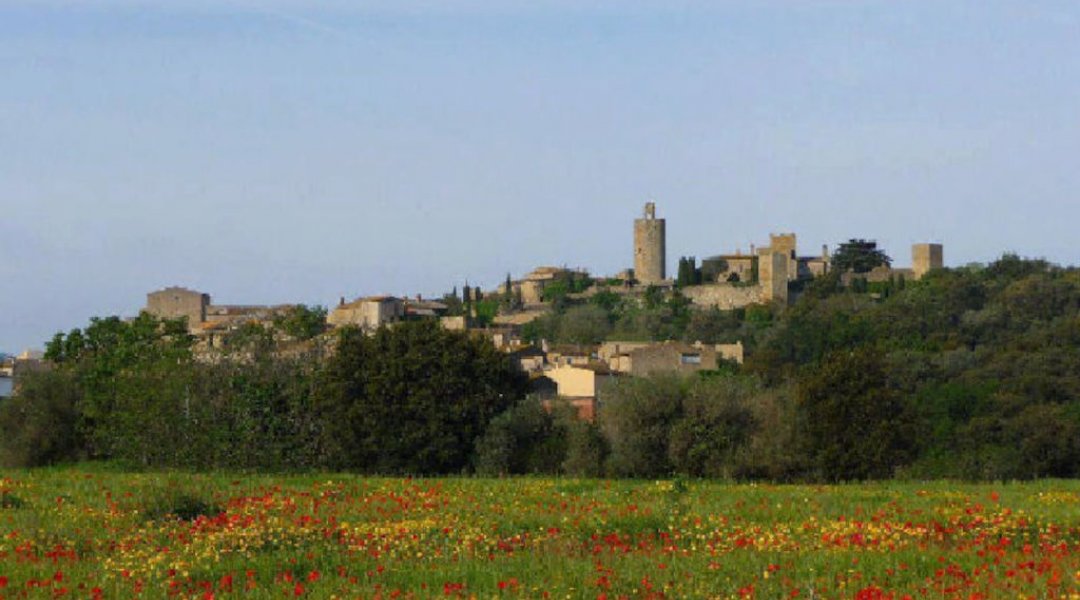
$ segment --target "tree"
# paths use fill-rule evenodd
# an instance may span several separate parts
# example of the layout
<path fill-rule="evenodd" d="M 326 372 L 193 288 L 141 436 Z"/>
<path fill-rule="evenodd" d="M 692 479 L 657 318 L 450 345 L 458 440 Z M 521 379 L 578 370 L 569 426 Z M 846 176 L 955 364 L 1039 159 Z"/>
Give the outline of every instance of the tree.
<path fill-rule="evenodd" d="M 371 473 L 457 474 L 467 467 L 477 438 L 485 431 L 492 418 L 523 397 L 528 380 L 515 369 L 507 357 L 485 340 L 463 332 L 447 331 L 434 322 L 418 321 L 380 329 L 371 337 L 352 327 L 341 330 L 336 352 L 327 362 L 316 387 L 316 405 L 321 426 L 324 464 L 335 469 L 353 469 Z"/>
<path fill-rule="evenodd" d="M 69 370 L 57 370 L 36 372 L 26 376 L 17 395 L 0 403 L 0 465 L 21 468 L 41 466 L 76 460 L 83 456 L 84 445 L 76 428 L 78 421 L 77 408 L 81 400 L 81 389 L 76 378 Z"/>
<path fill-rule="evenodd" d="M 847 242 L 841 243 L 830 259 L 832 268 L 840 272 L 866 273 L 879 266 L 891 266 L 891 258 L 878 248 L 876 242 L 863 239 L 851 239 Z"/>
<path fill-rule="evenodd" d="M 474 316 L 473 307 L 473 299 L 472 288 L 466 283 L 463 288 L 462 293 L 462 309 L 463 313 L 466 317 L 470 317 Z"/>
<path fill-rule="evenodd" d="M 681 416 L 681 401 L 685 380 L 675 375 L 620 380 L 608 387 L 599 417 L 601 428 L 610 446 L 610 453 L 607 460 L 608 471 L 615 476 L 634 477 L 656 477 L 671 474 L 672 468 L 668 453 L 671 427 Z"/>
<path fill-rule="evenodd" d="M 520 286 L 514 287 L 511 276 L 508 272 L 506 277 L 499 305 L 499 310 L 505 313 L 521 309 L 524 305 Z"/>
<path fill-rule="evenodd" d="M 590 305 L 572 306 L 561 316 L 557 332 L 557 338 L 558 342 L 586 345 L 599 343 L 606 339 L 612 328 L 607 314 L 600 306 Z"/>
<path fill-rule="evenodd" d="M 118 317 L 94 318 L 85 329 L 75 329 L 65 336 L 58 333 L 49 344 L 48 353 L 58 372 L 57 377 L 68 376 L 77 383 L 77 401 L 73 411 L 67 414 L 73 419 L 74 435 L 81 447 L 80 452 L 92 458 L 114 458 L 147 464 L 151 456 L 164 456 L 183 445 L 173 439 L 191 429 L 184 427 L 180 405 L 186 401 L 186 383 L 191 376 L 193 338 L 188 334 L 185 320 L 162 320 L 145 312 L 135 319 L 124 321 Z"/>
<path fill-rule="evenodd" d="M 888 386 L 888 372 L 882 354 L 871 348 L 860 348 L 855 350 L 842 350 L 830 355 L 801 382 L 798 390 L 802 421 L 806 428 L 807 451 L 815 458 L 816 467 L 822 477 L 832 481 L 888 478 L 893 475 L 895 470 L 911 461 L 914 435 L 912 415 L 901 396 Z"/>
<path fill-rule="evenodd" d="M 696 261 L 696 257 L 680 257 L 678 267 L 676 282 L 676 287 L 684 287 L 702 284 L 702 272 L 697 266 Z"/>
<path fill-rule="evenodd" d="M 672 427 L 668 445 L 668 456 L 675 471 L 692 477 L 731 477 L 735 468 L 735 455 L 745 446 L 756 428 L 752 407 L 752 396 L 756 390 L 749 380 L 732 377 L 698 378 L 690 380 L 681 402 L 682 416 Z"/>
<path fill-rule="evenodd" d="M 643 295 L 644 305 L 646 309 L 654 309 L 660 307 L 664 301 L 664 293 L 662 289 L 655 285 L 648 285 Z"/>
<path fill-rule="evenodd" d="M 309 307 L 301 304 L 289 308 L 285 313 L 274 320 L 276 327 L 293 338 L 300 340 L 309 340 L 325 332 L 327 328 L 327 308 L 320 306 Z"/>
<path fill-rule="evenodd" d="M 676 286 L 680 286 L 690 285 L 689 281 L 688 270 L 689 266 L 687 257 L 682 256 L 678 259 L 678 263 L 675 282 Z"/>
<path fill-rule="evenodd" d="M 465 312 L 463 308 L 463 303 L 456 286 L 455 285 L 451 292 L 444 294 L 441 300 L 447 307 L 447 316 L 464 316 Z"/>
<path fill-rule="evenodd" d="M 474 459 L 476 472 L 483 475 L 536 474 L 554 474 L 559 471 L 566 455 L 566 431 L 536 397 L 528 397 L 497 416 L 491 421 L 483 435 L 477 441 Z"/>

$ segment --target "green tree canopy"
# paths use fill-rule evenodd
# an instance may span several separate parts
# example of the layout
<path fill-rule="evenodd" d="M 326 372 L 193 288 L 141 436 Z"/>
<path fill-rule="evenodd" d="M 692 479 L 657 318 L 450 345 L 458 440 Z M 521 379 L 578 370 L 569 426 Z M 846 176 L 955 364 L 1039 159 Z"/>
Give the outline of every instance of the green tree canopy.
<path fill-rule="evenodd" d="M 890 257 L 882 250 L 878 248 L 876 242 L 863 239 L 852 239 L 840 244 L 831 258 L 831 267 L 840 272 L 866 273 L 879 266 L 890 266 L 892 261 Z"/>
<path fill-rule="evenodd" d="M 508 358 L 484 339 L 461 332 L 446 331 L 434 322 L 416 321 L 380 329 L 371 337 L 354 328 L 343 329 L 335 351 L 320 377 L 316 399 L 323 426 L 324 452 L 328 466 L 377 473 L 456 473 L 466 468 L 476 441 L 494 416 L 524 396 L 528 380 L 512 366 Z"/>

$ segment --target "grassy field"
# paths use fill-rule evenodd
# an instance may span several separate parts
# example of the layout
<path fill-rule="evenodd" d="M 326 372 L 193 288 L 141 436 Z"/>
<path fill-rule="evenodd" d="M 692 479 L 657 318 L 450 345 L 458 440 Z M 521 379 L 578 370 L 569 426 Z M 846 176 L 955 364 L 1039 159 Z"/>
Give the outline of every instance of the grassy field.
<path fill-rule="evenodd" d="M 0 598 L 72 596 L 79 598 L 249 597 L 388 598 L 400 597 L 703 598 L 905 598 L 1080 598 L 1080 482 L 1053 481 L 1027 484 L 888 483 L 842 486 L 737 485 L 694 481 L 595 481 L 548 479 L 373 479 L 347 475 L 261 476 L 120 473 L 94 465 L 74 468 L 0 472 Z"/>

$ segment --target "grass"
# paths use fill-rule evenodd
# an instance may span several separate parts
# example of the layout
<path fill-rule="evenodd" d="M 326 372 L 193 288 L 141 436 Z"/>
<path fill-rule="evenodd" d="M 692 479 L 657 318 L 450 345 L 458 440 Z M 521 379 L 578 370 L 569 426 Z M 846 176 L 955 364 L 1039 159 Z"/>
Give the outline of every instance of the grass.
<path fill-rule="evenodd" d="M 396 479 L 320 474 L 286 476 L 119 472 L 109 466 L 85 465 L 0 474 L 0 598 L 70 595 L 76 597 L 415 597 L 700 598 L 705 597 L 898 598 L 1080 598 L 1080 482 L 1062 481 L 971 485 L 950 482 L 809 486 L 740 485 L 706 481 L 618 481 L 555 479 Z"/>

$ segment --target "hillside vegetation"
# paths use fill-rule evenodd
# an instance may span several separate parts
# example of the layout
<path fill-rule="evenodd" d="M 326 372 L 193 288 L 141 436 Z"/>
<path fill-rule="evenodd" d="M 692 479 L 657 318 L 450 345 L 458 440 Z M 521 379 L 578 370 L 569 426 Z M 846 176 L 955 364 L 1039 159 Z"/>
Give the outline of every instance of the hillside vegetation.
<path fill-rule="evenodd" d="M 604 390 L 596 424 L 579 422 L 560 407 L 548 412 L 527 395 L 526 381 L 485 340 L 423 322 L 402 324 L 367 337 L 345 328 L 329 351 L 318 339 L 299 350 L 282 351 L 281 332 L 256 328 L 235 338 L 220 361 L 197 362 L 182 323 L 157 321 L 146 315 L 127 323 L 111 317 L 56 338 L 48 348 L 57 368 L 28 378 L 19 396 L 0 407 L 0 460 L 13 465 L 36 465 L 83 459 L 107 459 L 144 467 L 279 469 L 342 469 L 370 473 L 536 473 L 654 477 L 673 474 L 787 481 L 830 481 L 895 477 L 997 479 L 1080 476 L 1080 271 L 1008 255 L 990 265 L 937 271 L 917 282 L 898 281 L 844 288 L 835 274 L 813 281 L 786 310 L 760 306 L 735 311 L 695 310 L 678 294 L 666 298 L 650 289 L 640 303 L 605 290 L 586 300 L 563 300 L 528 332 L 535 337 L 583 343 L 612 339 L 681 339 L 711 343 L 745 341 L 747 364 L 687 378 L 668 376 L 619 380 Z"/>

